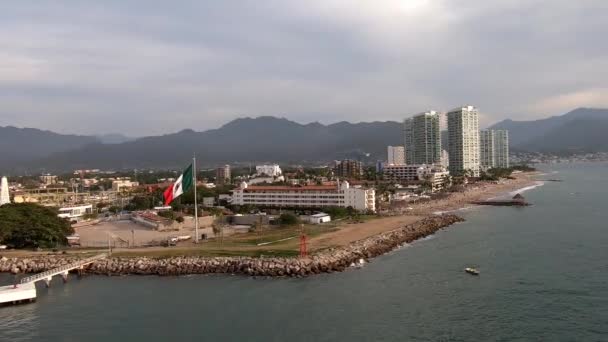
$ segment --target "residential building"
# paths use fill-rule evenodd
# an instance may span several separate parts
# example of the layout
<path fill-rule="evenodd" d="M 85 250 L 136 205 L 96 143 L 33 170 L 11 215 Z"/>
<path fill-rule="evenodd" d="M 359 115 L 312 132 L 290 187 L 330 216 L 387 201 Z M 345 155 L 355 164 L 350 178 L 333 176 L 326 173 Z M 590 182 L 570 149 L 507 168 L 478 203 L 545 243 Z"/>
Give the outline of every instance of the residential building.
<path fill-rule="evenodd" d="M 449 170 L 451 175 L 463 175 L 467 174 L 478 178 L 480 169 L 479 127 L 478 118 L 478 110 L 473 106 L 465 106 L 449 111 L 447 115 L 448 119 L 448 140 Z"/>
<path fill-rule="evenodd" d="M 8 181 L 6 177 L 2 177 L 0 183 L 0 206 L 6 204 L 10 203 L 10 197 L 9 190 Z"/>
<path fill-rule="evenodd" d="M 414 165 L 417 164 L 439 164 L 441 160 L 441 145 L 440 122 L 440 114 L 435 111 L 430 111 L 418 114 L 404 121 L 405 155 L 406 163 Z"/>
<path fill-rule="evenodd" d="M 388 152 L 387 161 L 388 164 L 393 164 L 400 165 L 405 164 L 405 147 L 403 146 L 388 146 L 387 151 Z"/>
<path fill-rule="evenodd" d="M 115 191 L 119 192 L 125 189 L 128 189 L 139 186 L 139 182 L 135 182 L 128 179 L 120 179 L 112 181 L 112 190 Z"/>
<path fill-rule="evenodd" d="M 282 171 L 279 165 L 275 164 L 270 164 L 268 165 L 257 165 L 256 168 L 256 174 L 257 176 L 261 176 L 265 175 L 269 177 L 278 177 L 282 175 Z"/>
<path fill-rule="evenodd" d="M 361 177 L 363 174 L 363 167 L 361 161 L 351 160 L 344 160 L 340 161 L 336 161 L 334 168 L 334 176 L 342 178 L 352 178 L 356 179 Z"/>
<path fill-rule="evenodd" d="M 441 154 L 441 160 L 440 165 L 445 168 L 447 169 L 449 166 L 449 155 L 447 151 L 448 150 L 442 149 Z"/>
<path fill-rule="evenodd" d="M 440 189 L 447 185 L 450 181 L 449 172 L 444 168 L 438 165 L 432 165 L 423 164 L 419 165 L 385 165 L 383 171 L 384 179 L 402 183 L 415 182 L 423 182 L 427 181 L 431 183 L 431 190 L 435 191 Z"/>
<path fill-rule="evenodd" d="M 508 130 L 482 130 L 480 133 L 480 158 L 481 168 L 485 170 L 492 168 L 509 168 L 509 145 Z"/>
<path fill-rule="evenodd" d="M 347 181 L 343 181 L 338 184 L 332 185 L 290 186 L 250 186 L 244 181 L 239 188 L 232 191 L 232 205 L 251 205 L 263 207 L 294 208 L 312 208 L 335 207 L 351 207 L 360 211 L 375 211 L 375 190 L 358 187 L 351 187 Z"/>
<path fill-rule="evenodd" d="M 230 165 L 225 165 L 216 169 L 216 184 L 229 184 L 231 180 L 231 172 Z"/>
<path fill-rule="evenodd" d="M 43 185 L 52 185 L 57 184 L 58 180 L 58 178 L 56 175 L 44 174 L 39 177 L 40 181 Z"/>

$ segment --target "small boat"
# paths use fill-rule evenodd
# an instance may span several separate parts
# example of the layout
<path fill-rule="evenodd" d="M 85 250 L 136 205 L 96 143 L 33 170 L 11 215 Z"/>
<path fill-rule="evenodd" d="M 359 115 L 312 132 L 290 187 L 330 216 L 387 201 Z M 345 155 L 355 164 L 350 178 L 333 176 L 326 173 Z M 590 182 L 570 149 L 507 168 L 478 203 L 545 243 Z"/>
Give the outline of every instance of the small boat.
<path fill-rule="evenodd" d="M 472 275 L 479 275 L 480 273 L 477 269 L 473 268 L 471 268 L 467 267 L 466 269 L 465 267 L 465 272 L 466 272 Z"/>

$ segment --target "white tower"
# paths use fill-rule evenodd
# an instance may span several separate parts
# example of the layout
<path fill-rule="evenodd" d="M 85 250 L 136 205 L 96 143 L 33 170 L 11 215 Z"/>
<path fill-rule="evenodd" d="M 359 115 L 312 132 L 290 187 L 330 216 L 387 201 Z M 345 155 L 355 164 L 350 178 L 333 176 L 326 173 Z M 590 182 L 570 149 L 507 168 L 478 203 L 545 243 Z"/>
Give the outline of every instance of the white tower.
<path fill-rule="evenodd" d="M 8 185 L 8 181 L 6 177 L 2 177 L 0 185 L 0 206 L 6 204 L 10 203 L 9 190 Z"/>
<path fill-rule="evenodd" d="M 449 163 L 449 170 L 452 175 L 462 175 L 467 173 L 471 176 L 478 177 L 480 173 L 480 154 L 479 139 L 478 110 L 472 106 L 466 106 L 455 109 L 447 113 L 448 121 L 448 141 Z"/>

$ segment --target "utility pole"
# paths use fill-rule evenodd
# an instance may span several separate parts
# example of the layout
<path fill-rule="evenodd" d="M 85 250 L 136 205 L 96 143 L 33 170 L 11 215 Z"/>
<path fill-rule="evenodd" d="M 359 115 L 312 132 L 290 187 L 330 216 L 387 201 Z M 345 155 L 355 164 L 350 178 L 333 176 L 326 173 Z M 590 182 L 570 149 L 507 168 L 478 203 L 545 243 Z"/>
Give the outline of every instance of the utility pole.
<path fill-rule="evenodd" d="M 199 225 L 198 214 L 197 195 L 197 191 L 196 162 L 196 158 L 194 153 L 193 162 L 193 171 L 194 193 L 194 205 L 195 227 L 195 243 L 199 243 Z"/>

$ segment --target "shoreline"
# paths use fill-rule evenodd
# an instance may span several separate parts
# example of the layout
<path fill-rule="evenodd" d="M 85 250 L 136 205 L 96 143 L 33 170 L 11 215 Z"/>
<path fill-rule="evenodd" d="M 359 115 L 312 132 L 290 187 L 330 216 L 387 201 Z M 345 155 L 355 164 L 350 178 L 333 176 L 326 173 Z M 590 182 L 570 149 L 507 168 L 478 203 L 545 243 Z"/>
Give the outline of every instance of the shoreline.
<path fill-rule="evenodd" d="M 482 200 L 524 192 L 545 184 L 533 178 L 539 172 L 518 174 L 515 179 L 504 181 L 498 184 L 490 183 L 477 184 L 462 193 L 452 193 L 446 198 L 424 203 L 412 204 L 413 209 L 395 217 L 400 219 L 408 218 L 407 223 L 370 221 L 366 223 L 344 227 L 342 230 L 312 239 L 310 243 L 314 246 L 312 255 L 306 258 L 288 257 L 247 257 L 243 256 L 225 257 L 195 256 L 150 257 L 137 256 L 115 257 L 102 260 L 93 264 L 87 269 L 88 273 L 107 275 L 177 275 L 217 273 L 278 277 L 288 276 L 297 277 L 341 271 L 392 251 L 405 244 L 430 236 L 442 229 L 465 220 L 453 213 L 477 207 L 469 202 Z M 4 257 L 0 258 L 0 272 L 23 273 L 37 273 L 51 269 L 81 258 L 72 254 L 60 255 L 34 255 L 8 258 Z M 335 245 L 324 242 L 332 237 L 339 236 L 340 244 Z M 360 236 L 362 230 L 368 233 L 371 225 L 375 234 Z"/>
<path fill-rule="evenodd" d="M 533 178 L 539 175 L 539 171 L 535 172 L 528 172 L 515 175 L 515 179 L 504 180 L 497 184 L 486 182 L 479 183 L 461 193 L 452 193 L 446 198 L 423 203 L 414 204 L 409 206 L 413 208 L 404 214 L 409 215 L 418 215 L 423 216 L 438 215 L 446 213 L 452 213 L 479 207 L 471 202 L 489 200 L 502 197 L 513 196 L 517 193 L 523 193 L 540 186 L 544 185 L 544 182 Z"/>
<path fill-rule="evenodd" d="M 120 275 L 150 275 L 171 276 L 197 274 L 239 274 L 249 276 L 278 277 L 304 277 L 324 273 L 340 272 L 392 251 L 401 246 L 431 235 L 456 223 L 465 221 L 461 217 L 451 214 L 445 214 L 424 218 L 414 223 L 403 226 L 396 229 L 353 242 L 346 246 L 325 249 L 305 258 L 294 258 L 210 257 L 181 257 L 163 258 L 131 257 L 117 257 L 100 260 L 92 264 L 85 269 L 87 273 L 92 274 L 113 276 Z M 81 258 L 72 256 L 47 255 L 28 258 L 8 258 L 4 257 L 0 259 L 0 272 L 17 274 L 22 273 L 38 273 L 70 263 Z"/>

